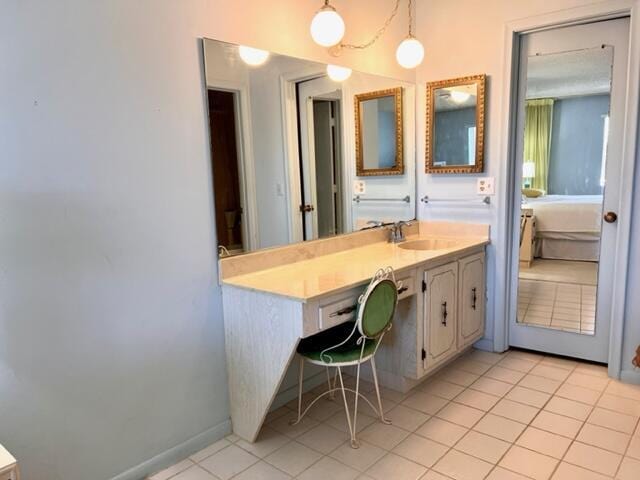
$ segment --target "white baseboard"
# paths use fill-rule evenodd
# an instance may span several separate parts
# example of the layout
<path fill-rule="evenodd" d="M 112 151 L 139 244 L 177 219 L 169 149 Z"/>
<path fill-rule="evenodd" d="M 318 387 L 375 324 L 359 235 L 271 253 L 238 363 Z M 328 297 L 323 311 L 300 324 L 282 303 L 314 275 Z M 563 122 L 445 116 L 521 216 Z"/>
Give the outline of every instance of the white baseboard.
<path fill-rule="evenodd" d="M 622 370 L 620 376 L 621 381 L 625 383 L 638 384 L 640 385 L 640 370 Z"/>
<path fill-rule="evenodd" d="M 229 419 L 189 439 L 184 442 L 169 449 L 110 479 L 111 480 L 143 480 L 148 476 L 166 468 L 182 460 L 217 441 L 231 433 L 231 421 Z"/>

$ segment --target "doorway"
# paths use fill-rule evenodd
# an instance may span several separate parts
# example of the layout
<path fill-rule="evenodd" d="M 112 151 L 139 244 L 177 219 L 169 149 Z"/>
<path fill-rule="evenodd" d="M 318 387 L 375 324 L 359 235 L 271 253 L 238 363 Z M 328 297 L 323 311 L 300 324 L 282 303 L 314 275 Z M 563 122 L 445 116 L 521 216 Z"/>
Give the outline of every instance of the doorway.
<path fill-rule="evenodd" d="M 517 311 L 509 326 L 509 345 L 605 363 L 608 362 L 611 302 L 617 232 L 616 223 L 620 198 L 629 30 L 629 17 L 520 35 L 514 175 L 512 198 L 516 212 L 514 229 L 519 232 L 517 240 L 518 261 L 514 266 L 517 283 Z"/>
<path fill-rule="evenodd" d="M 211 161 L 213 184 L 215 216 L 219 253 L 232 255 L 244 252 L 247 248 L 245 236 L 246 228 L 244 220 L 243 194 L 242 190 L 239 140 L 239 118 L 237 93 L 228 91 L 208 89 L 209 116 L 211 143 Z"/>

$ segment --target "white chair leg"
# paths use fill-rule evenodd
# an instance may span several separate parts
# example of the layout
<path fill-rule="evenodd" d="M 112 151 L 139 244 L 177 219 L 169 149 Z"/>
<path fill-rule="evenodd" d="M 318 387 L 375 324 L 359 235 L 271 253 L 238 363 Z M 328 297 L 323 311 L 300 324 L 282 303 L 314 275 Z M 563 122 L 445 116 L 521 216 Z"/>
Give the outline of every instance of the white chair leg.
<path fill-rule="evenodd" d="M 371 359 L 371 363 L 372 371 L 379 409 L 379 414 L 381 422 L 385 424 L 393 424 L 390 420 L 385 417 L 381 398 L 376 369 L 374 357 L 372 355 Z"/>
<path fill-rule="evenodd" d="M 346 392 L 344 386 L 343 379 L 340 367 L 337 367 L 337 372 L 340 383 L 345 409 L 345 414 L 346 414 L 349 431 L 351 439 L 351 448 L 359 448 L 359 445 L 356 439 L 355 431 L 352 426 L 350 413 L 349 412 L 349 408 L 346 396 Z"/>
<path fill-rule="evenodd" d="M 304 361 L 305 363 L 304 357 L 300 356 L 299 373 L 298 396 L 298 402 L 297 417 L 294 421 L 289 422 L 291 426 L 295 425 L 299 423 L 302 417 L 302 399 L 303 383 L 304 365 Z"/>
<path fill-rule="evenodd" d="M 328 366 L 327 365 L 326 369 L 328 385 L 328 388 L 330 392 L 327 397 L 331 400 L 335 400 L 335 393 L 333 390 L 335 387 L 335 381 L 332 386 L 332 381 L 330 371 Z"/>

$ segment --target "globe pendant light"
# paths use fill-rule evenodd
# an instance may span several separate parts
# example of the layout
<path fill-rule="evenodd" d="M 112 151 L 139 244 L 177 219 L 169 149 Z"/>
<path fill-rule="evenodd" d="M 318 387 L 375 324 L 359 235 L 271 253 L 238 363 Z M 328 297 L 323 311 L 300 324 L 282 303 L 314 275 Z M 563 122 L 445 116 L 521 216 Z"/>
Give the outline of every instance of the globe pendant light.
<path fill-rule="evenodd" d="M 421 64 L 424 58 L 424 49 L 420 41 L 413 36 L 412 29 L 412 0 L 408 0 L 409 23 L 408 36 L 401 42 L 396 51 L 396 59 L 401 66 L 407 69 L 411 69 L 416 67 Z"/>
<path fill-rule="evenodd" d="M 310 32 L 313 39 L 316 43 L 324 47 L 329 47 L 339 44 L 343 37 L 345 32 L 345 25 L 342 18 L 333 7 L 329 4 L 329 0 L 325 0 L 323 7 L 317 12 L 312 21 L 310 27 Z"/>
<path fill-rule="evenodd" d="M 352 73 L 352 69 L 345 67 L 329 64 L 328 64 L 326 68 L 327 74 L 331 80 L 337 82 L 341 82 L 346 80 L 350 77 Z"/>
<path fill-rule="evenodd" d="M 257 66 L 261 65 L 265 63 L 269 56 L 269 52 L 264 50 L 254 48 L 245 46 L 239 46 L 238 50 L 241 58 L 245 63 L 251 66 Z"/>

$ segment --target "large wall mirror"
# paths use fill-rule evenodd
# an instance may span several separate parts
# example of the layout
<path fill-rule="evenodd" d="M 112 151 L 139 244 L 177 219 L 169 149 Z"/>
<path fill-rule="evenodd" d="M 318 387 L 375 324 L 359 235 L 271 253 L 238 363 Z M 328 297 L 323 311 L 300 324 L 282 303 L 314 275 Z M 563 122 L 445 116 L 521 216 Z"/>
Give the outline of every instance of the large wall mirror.
<path fill-rule="evenodd" d="M 357 176 L 400 175 L 404 174 L 403 151 L 403 132 L 402 87 L 366 93 L 356 96 L 355 112 L 356 142 L 356 154 Z"/>
<path fill-rule="evenodd" d="M 234 255 L 257 249 L 338 235 L 369 228 L 376 223 L 415 219 L 415 83 L 359 72 L 329 68 L 324 64 L 204 38 L 203 43 L 212 169 L 214 210 L 219 254 Z M 405 174 L 359 177 L 356 165 L 356 122 L 353 114 L 358 96 L 377 91 L 403 92 L 383 97 L 365 107 L 378 121 L 377 153 L 367 159 L 379 169 L 401 159 Z M 367 139 L 377 132 L 367 122 L 365 135 Z M 393 141 L 386 142 L 387 132 L 393 133 Z M 331 79 L 337 78 L 336 73 L 342 74 L 342 81 Z M 406 127 L 398 130 L 398 122 Z"/>
<path fill-rule="evenodd" d="M 484 171 L 484 140 L 485 74 L 448 80 L 427 83 L 426 159 L 426 173 L 479 173 Z"/>

